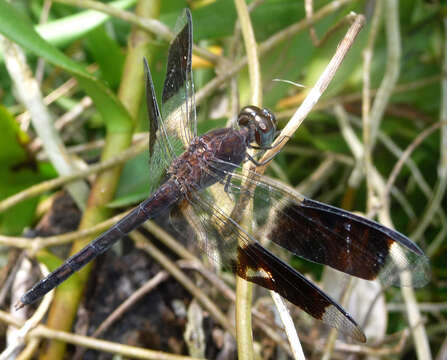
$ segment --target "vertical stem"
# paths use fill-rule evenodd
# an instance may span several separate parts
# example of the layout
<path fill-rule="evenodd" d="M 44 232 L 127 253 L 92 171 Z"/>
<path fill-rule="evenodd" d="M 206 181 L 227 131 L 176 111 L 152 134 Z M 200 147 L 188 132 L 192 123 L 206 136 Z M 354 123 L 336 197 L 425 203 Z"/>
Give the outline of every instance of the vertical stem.
<path fill-rule="evenodd" d="M 236 277 L 236 323 L 238 351 L 238 358 L 241 360 L 254 359 L 251 317 L 252 290 L 253 285 L 240 277 Z M 256 39 L 255 38 L 247 6 L 244 0 L 235 0 L 236 7 L 244 41 L 248 62 L 250 83 L 252 91 L 251 100 L 252 105 L 262 106 L 262 86 Z M 248 225 L 247 229 L 251 229 L 247 215 L 241 221 Z M 243 171 L 248 168 L 245 165 Z"/>
<path fill-rule="evenodd" d="M 367 206 L 366 213 L 371 213 L 373 202 L 374 193 L 371 181 L 372 161 L 372 147 L 370 113 L 371 100 L 370 89 L 370 78 L 371 62 L 373 54 L 375 41 L 379 28 L 382 11 L 382 1 L 377 1 L 375 4 L 375 8 L 372 20 L 367 46 L 363 52 L 363 57 L 364 61 L 363 66 L 363 79 L 362 102 L 363 141 L 364 145 L 364 167 L 367 192 Z"/>
<path fill-rule="evenodd" d="M 143 87 L 142 64 L 142 58 L 149 36 L 140 30 L 134 29 L 128 43 L 129 48 L 119 92 L 119 97 L 136 122 Z M 55 299 L 49 313 L 48 326 L 54 328 L 67 331 L 71 329 L 83 291 L 87 282 L 91 265 L 87 265 L 84 269 L 78 272 L 78 276 L 68 279 L 66 283 L 77 281 L 76 288 L 67 293 L 61 288 L 56 289 Z M 109 212 L 106 208 L 106 204 L 113 198 L 119 179 L 122 167 L 120 166 L 103 172 L 99 174 L 93 186 L 89 197 L 87 209 L 84 214 L 80 225 L 81 229 L 87 228 L 108 218 Z M 102 162 L 120 153 L 131 144 L 132 131 L 126 132 L 107 132 L 104 149 L 101 158 Z M 62 359 L 65 353 L 66 343 L 52 340 L 40 359 Z M 136 11 L 138 15 L 148 17 L 157 17 L 159 12 L 159 1 L 150 2 L 142 0 L 138 3 Z M 76 253 L 94 238 L 86 237 L 75 242 L 71 250 L 71 254 Z"/>

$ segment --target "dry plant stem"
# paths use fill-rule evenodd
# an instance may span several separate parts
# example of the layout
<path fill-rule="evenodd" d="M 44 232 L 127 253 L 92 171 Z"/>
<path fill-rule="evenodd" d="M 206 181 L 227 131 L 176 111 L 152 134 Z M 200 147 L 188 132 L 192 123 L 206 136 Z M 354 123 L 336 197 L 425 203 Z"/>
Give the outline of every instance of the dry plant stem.
<path fill-rule="evenodd" d="M 9 246 L 28 250 L 32 253 L 29 255 L 34 255 L 39 250 L 46 247 L 65 244 L 76 241 L 78 239 L 87 236 L 96 235 L 112 226 L 123 217 L 127 215 L 128 211 L 124 212 L 124 213 L 117 215 L 91 227 L 68 233 L 62 235 L 58 235 L 47 237 L 26 238 L 18 237 L 12 237 L 0 235 L 0 245 Z"/>
<path fill-rule="evenodd" d="M 311 197 L 317 192 L 330 176 L 333 174 L 335 163 L 334 156 L 328 155 L 320 164 L 314 172 L 307 177 L 296 187 L 296 191 L 306 196 Z"/>
<path fill-rule="evenodd" d="M 350 353 L 352 354 L 367 355 L 375 357 L 383 357 L 402 354 L 403 349 L 406 342 L 409 336 L 409 330 L 405 329 L 402 333 L 398 343 L 392 347 L 371 347 L 363 345 L 352 344 L 348 344 L 343 342 L 335 342 L 335 350 Z"/>
<path fill-rule="evenodd" d="M 335 96 L 331 98 L 321 100 L 314 108 L 314 110 L 320 110 L 331 109 L 335 105 L 339 103 L 343 104 L 356 102 L 362 100 L 364 94 L 356 92 L 350 94 Z M 439 82 L 443 78 L 439 75 L 432 76 L 411 82 L 398 85 L 393 88 L 392 94 L 400 93 L 419 89 Z M 276 115 L 277 119 L 285 119 L 289 118 L 293 115 L 294 111 L 293 109 L 291 110 L 285 110 L 277 113 Z M 377 95 L 378 89 L 371 89 L 369 95 L 373 97 Z"/>
<path fill-rule="evenodd" d="M 98 337 L 116 321 L 121 317 L 134 305 L 144 296 L 146 295 L 154 289 L 161 283 L 165 281 L 169 278 L 169 273 L 166 271 L 161 271 L 153 277 L 142 286 L 138 289 L 115 309 L 101 324 L 95 331 L 91 336 L 94 337 Z M 183 269 L 190 269 L 192 264 L 191 263 L 187 264 L 183 263 L 181 265 L 177 263 L 176 265 Z"/>
<path fill-rule="evenodd" d="M 132 117 L 135 124 L 143 92 L 143 81 L 141 60 L 149 40 L 147 33 L 133 29 L 128 42 L 128 49 L 121 82 L 118 93 L 118 97 Z M 56 289 L 55 299 L 49 312 L 48 327 L 67 331 L 71 329 L 83 291 L 89 275 L 91 263 L 79 271 L 77 278 L 66 279 L 66 286 L 72 285 L 69 296 L 64 291 L 65 287 Z M 98 175 L 92 187 L 88 202 L 88 207 L 81 220 L 80 229 L 88 228 L 106 219 L 110 214 L 110 209 L 106 209 L 106 204 L 112 200 L 120 177 L 122 166 L 117 166 Z M 129 131 L 117 132 L 106 132 L 106 143 L 101 156 L 102 160 L 107 160 L 128 148 L 132 140 L 132 132 L 130 128 Z M 52 340 L 41 357 L 41 360 L 55 360 L 64 358 L 66 343 Z M 137 5 L 136 12 L 139 16 L 150 17 L 158 17 L 159 11 L 159 2 L 140 1 Z M 73 244 L 70 255 L 78 252 L 94 239 L 93 237 L 86 237 L 78 240 Z"/>
<path fill-rule="evenodd" d="M 238 358 L 242 360 L 250 360 L 254 359 L 254 354 L 251 315 L 252 293 L 253 284 L 236 275 L 236 323 L 237 335 L 236 339 L 237 343 Z M 248 61 L 249 75 L 251 90 L 251 104 L 258 106 L 262 106 L 262 85 L 259 60 L 256 40 L 254 34 L 248 9 L 244 0 L 234 0 L 243 38 Z M 252 210 L 252 206 L 241 222 L 248 225 L 247 229 L 252 230 L 248 219 Z M 244 164 L 242 171 L 246 173 L 248 167 Z"/>
<path fill-rule="evenodd" d="M 54 0 L 57 2 L 66 4 L 98 11 L 123 20 L 153 35 L 158 35 L 168 42 L 174 38 L 174 35 L 167 26 L 154 18 L 150 18 L 138 14 L 136 15 L 130 12 L 110 6 L 98 1 L 88 0 Z M 216 63 L 223 60 L 223 58 L 205 49 L 193 44 L 193 52 L 197 55 L 213 63 Z"/>
<path fill-rule="evenodd" d="M 55 121 L 54 125 L 56 129 L 60 132 L 62 131 L 64 127 L 71 123 L 77 118 L 84 113 L 85 110 L 93 105 L 93 102 L 91 98 L 86 95 L 79 103 L 74 106 L 68 111 Z M 41 149 L 43 144 L 42 140 L 39 138 L 35 138 L 29 147 L 30 151 L 35 152 Z M 65 142 L 68 140 L 67 133 L 62 134 L 62 138 Z M 70 154 L 70 152 L 67 148 L 67 154 Z"/>
<path fill-rule="evenodd" d="M 298 359 L 305 360 L 305 356 L 292 318 L 286 305 L 283 298 L 278 294 L 272 291 L 269 292 L 271 296 L 277 309 L 284 327 L 291 348 L 292 354 L 294 359 Z"/>
<path fill-rule="evenodd" d="M 191 253 L 181 244 L 177 241 L 168 233 L 160 227 L 153 221 L 146 221 L 142 226 L 148 231 L 158 238 L 157 239 L 171 250 L 181 258 L 186 260 L 199 262 L 201 261 Z"/>
<path fill-rule="evenodd" d="M 281 132 L 271 150 L 267 151 L 261 159 L 260 161 L 267 159 L 280 150 L 301 124 L 317 102 L 333 78 L 341 63 L 354 41 L 359 32 L 363 26 L 365 20 L 362 15 L 356 15 L 354 19 L 353 23 L 347 32 L 344 38 L 339 45 L 336 52 L 323 73 L 320 77 L 315 85 L 311 90 L 305 100 L 292 118 Z M 257 172 L 262 173 L 266 170 L 266 165 L 255 168 Z M 301 356 L 302 352 L 298 351 L 297 355 Z"/>
<path fill-rule="evenodd" d="M 31 317 L 22 325 L 18 331 L 18 334 L 16 334 L 14 343 L 9 343 L 7 348 L 0 354 L 0 360 L 4 360 L 9 359 L 12 354 L 13 354 L 25 344 L 26 338 L 29 332 L 37 326 L 42 320 L 46 314 L 53 298 L 54 292 L 50 292 L 44 296 L 43 301 L 39 305 L 37 309 Z M 41 264 L 41 269 L 43 274 L 46 275 L 50 272 Z"/>
<path fill-rule="evenodd" d="M 287 40 L 302 31 L 303 31 L 320 20 L 336 11 L 346 4 L 353 2 L 355 0 L 340 0 L 338 1 L 333 1 L 328 4 L 315 13 L 313 17 L 306 19 L 294 24 L 270 37 L 258 46 L 259 57 L 271 50 L 280 43 Z M 224 72 L 206 84 L 201 90 L 196 93 L 196 105 L 198 105 L 208 97 L 213 92 L 221 86 L 224 82 L 228 80 L 247 65 L 247 57 L 245 57 L 229 68 Z"/>
<path fill-rule="evenodd" d="M 32 359 L 34 355 L 37 350 L 41 340 L 38 338 L 33 338 L 29 340 L 28 340 L 27 344 L 23 351 L 19 354 L 15 360 L 28 360 Z"/>
<path fill-rule="evenodd" d="M 403 166 L 408 160 L 413 152 L 424 140 L 438 129 L 447 126 L 447 116 L 445 121 L 439 122 L 432 125 L 420 133 L 412 142 L 401 155 L 399 159 L 394 166 L 388 178 L 384 192 L 383 196 L 387 198 L 389 197 L 389 194 L 394 183 Z M 414 233 L 411 237 L 414 240 L 418 240 Z M 431 203 L 430 201 L 427 203 Z"/>
<path fill-rule="evenodd" d="M 77 85 L 77 81 L 73 78 L 71 78 L 59 87 L 43 98 L 44 105 L 48 106 L 57 99 L 64 95 L 69 94 L 72 89 Z M 26 132 L 28 129 L 30 118 L 30 114 L 28 110 L 26 110 L 15 118 L 21 125 L 21 129 Z"/>
<path fill-rule="evenodd" d="M 0 213 L 15 205 L 20 202 L 61 186 L 72 181 L 88 177 L 90 175 L 122 165 L 126 161 L 134 157 L 147 149 L 147 141 L 142 141 L 129 149 L 127 149 L 119 153 L 108 159 L 103 159 L 99 164 L 91 165 L 88 169 L 76 172 L 71 175 L 61 177 L 40 183 L 32 186 L 23 191 L 1 201 L 0 202 Z"/>
<path fill-rule="evenodd" d="M 42 96 L 37 81 L 33 77 L 29 68 L 26 63 L 23 51 L 15 44 L 3 37 L 0 37 L 6 66 L 10 76 L 18 93 L 20 100 L 31 114 L 33 126 L 39 136 L 43 141 L 51 162 L 60 175 L 71 175 L 75 170 L 69 157 L 65 150 L 65 146 L 53 126 L 52 116 L 46 107 L 44 106 Z M 84 209 L 86 200 L 88 195 L 88 187 L 83 181 L 79 181 L 66 186 L 69 192 L 80 209 Z"/>
<path fill-rule="evenodd" d="M 67 152 L 70 154 L 80 154 L 94 150 L 100 149 L 104 147 L 105 141 L 102 139 L 93 141 L 67 147 Z M 148 134 L 143 132 L 139 133 L 134 133 L 132 139 L 132 145 L 134 146 L 144 140 L 148 139 Z M 44 152 L 39 152 L 36 156 L 38 160 L 45 160 L 48 158 Z M 125 150 L 130 151 L 131 149 Z"/>
<path fill-rule="evenodd" d="M 76 78 L 71 78 L 44 97 L 43 100 L 44 104 L 48 106 L 64 95 L 68 96 L 72 91 L 78 84 Z M 17 121 L 21 124 L 21 129 L 27 132 L 30 118 L 30 113 L 26 110 L 21 114 L 16 117 Z M 92 64 L 87 66 L 86 70 L 91 73 L 92 73 L 98 69 L 98 67 L 96 64 Z"/>
<path fill-rule="evenodd" d="M 427 208 L 424 212 L 424 214 L 417 228 L 412 235 L 416 240 L 420 238 L 433 219 L 435 214 L 441 206 L 441 203 L 446 191 L 447 183 L 447 125 L 444 124 L 441 128 L 440 149 L 440 159 L 438 167 L 438 179 L 434 189 L 433 195 L 429 202 Z M 440 121 L 444 123 L 447 119 L 447 81 L 445 75 L 441 81 L 441 98 Z M 443 75 L 447 73 L 447 41 L 444 41 L 444 49 L 442 71 Z M 443 19 L 444 31 L 444 38 L 447 38 L 447 20 Z"/>
<path fill-rule="evenodd" d="M 432 197 L 432 191 L 414 161 L 406 155 L 404 153 L 390 138 L 379 129 L 378 135 L 378 139 L 396 158 L 400 160 L 401 158 L 408 167 L 415 181 L 421 189 L 428 200 Z M 438 208 L 438 213 L 444 223 L 447 223 L 447 217 L 445 213 L 442 208 Z M 399 199 L 399 193 L 396 188 L 392 188 L 392 193 L 404 206 L 405 202 L 405 199 Z M 368 217 L 374 217 L 376 213 L 377 209 L 372 208 L 367 214 Z M 354 121 L 355 124 L 360 126 L 360 123 L 357 122 L 355 118 L 351 116 L 350 119 Z M 414 211 L 409 212 L 407 211 L 410 217 L 414 218 Z M 371 176 L 371 171 L 369 173 Z"/>
<path fill-rule="evenodd" d="M 343 60 L 358 34 L 364 25 L 365 19 L 363 15 L 357 15 L 353 23 L 348 30 L 344 38 L 340 43 L 334 55 L 324 71 L 301 105 L 279 135 L 273 145 L 273 149 L 267 151 L 260 161 L 262 161 L 270 157 L 284 146 L 287 141 L 287 138 L 291 137 L 301 124 L 313 108 L 335 75 Z M 265 171 L 265 166 L 261 166 L 256 169 L 261 173 Z"/>
<path fill-rule="evenodd" d="M 214 273 L 203 267 L 200 261 L 192 254 L 180 244 L 169 234 L 152 221 L 148 221 L 143 224 L 144 228 L 157 237 L 157 239 L 161 242 L 181 258 L 185 259 L 190 264 L 195 264 L 195 269 L 223 294 L 228 299 L 235 303 L 236 299 L 235 293 Z M 255 324 L 262 330 L 272 339 L 281 346 L 284 350 L 288 352 L 289 348 L 287 344 L 277 332 L 265 323 L 267 321 L 262 314 L 252 308 L 251 310 L 254 316 Z M 182 263 L 182 260 L 177 263 Z"/>
<path fill-rule="evenodd" d="M 371 109 L 369 120 L 371 129 L 370 140 L 371 140 L 370 145 L 371 149 L 374 148 L 379 127 L 383 117 L 384 112 L 391 96 L 392 91 L 396 84 L 399 77 L 400 70 L 401 50 L 401 41 L 399 27 L 399 21 L 392 9 L 394 5 L 394 1 L 389 2 L 385 0 L 385 21 L 387 41 L 387 50 L 386 69 L 384 77 L 378 90 L 377 95 Z"/>
<path fill-rule="evenodd" d="M 419 303 L 418 305 L 421 311 L 425 312 L 434 313 L 434 314 L 438 313 L 442 311 L 447 311 L 447 302 L 442 302 L 444 303 Z M 406 311 L 405 304 L 401 303 L 388 303 L 387 306 L 388 311 L 393 312 L 404 312 Z"/>
<path fill-rule="evenodd" d="M 51 329 L 43 325 L 39 325 L 28 334 L 28 339 L 53 339 L 96 350 L 137 359 L 176 360 L 193 360 L 197 358 L 191 358 L 191 357 L 175 355 L 158 351 L 153 351 L 131 346 L 100 340 L 85 336 L 77 335 L 72 333 Z M 24 323 L 18 320 L 7 312 L 0 310 L 0 321 L 4 322 L 16 327 L 22 327 Z"/>
<path fill-rule="evenodd" d="M 313 15 L 313 0 L 305 0 L 304 6 L 305 6 L 306 19 L 307 18 L 311 18 Z M 313 45 L 317 47 L 319 47 L 317 45 L 319 42 L 319 40 L 315 29 L 312 25 L 311 27 L 310 25 L 309 32 Z"/>
<path fill-rule="evenodd" d="M 52 1 L 50 0 L 45 0 L 43 3 L 42 11 L 40 15 L 39 24 L 43 24 L 47 22 L 48 20 L 49 15 L 52 3 Z M 41 86 L 44 74 L 45 64 L 46 63 L 44 59 L 43 58 L 39 58 L 37 64 L 35 74 L 36 79 L 39 85 L 39 87 Z"/>
<path fill-rule="evenodd" d="M 317 47 L 321 47 L 329 40 L 331 36 L 337 32 L 340 29 L 346 25 L 348 25 L 352 22 L 353 18 L 356 15 L 352 14 L 349 14 L 343 18 L 335 24 L 329 28 L 322 38 L 317 42 L 315 46 Z"/>
<path fill-rule="evenodd" d="M 348 120 L 348 115 L 344 109 L 340 104 L 337 104 L 334 109 L 334 112 L 338 121 L 341 133 L 349 147 L 354 157 L 355 161 L 355 165 L 348 182 L 351 188 L 357 188 L 362 178 L 363 174 L 363 163 L 362 163 L 364 151 L 364 147 L 358 139 Z"/>
<path fill-rule="evenodd" d="M 385 108 L 389 101 L 391 94 L 399 75 L 400 69 L 400 59 L 401 49 L 399 24 L 398 3 L 396 0 L 387 0 L 384 5 L 388 55 L 387 67 L 385 75 L 373 105 L 370 118 L 371 122 L 371 139 L 373 147 L 377 134 L 379 125 Z M 413 328 L 413 340 L 418 358 L 427 360 L 431 359 L 431 354 L 426 332 L 421 320 L 421 315 L 418 309 L 413 288 L 411 287 L 402 287 L 402 294 L 405 300 L 410 327 Z M 387 226 L 393 228 L 390 213 L 388 198 L 383 197 L 383 187 L 375 189 L 380 195 L 383 208 L 379 213 L 379 218 L 382 223 Z M 400 276 L 411 276 L 406 271 Z"/>
<path fill-rule="evenodd" d="M 194 284 L 189 277 L 184 274 L 172 261 L 142 235 L 135 231 L 130 233 L 130 237 L 134 240 L 136 247 L 145 251 L 158 262 L 164 268 L 197 299 L 204 308 L 208 310 L 213 317 L 234 337 L 236 333 L 234 328 L 226 317 L 214 303 L 205 295 L 203 291 Z"/>
<path fill-rule="evenodd" d="M 140 288 L 110 314 L 91 336 L 94 337 L 98 337 L 127 311 L 140 299 L 161 283 L 169 278 L 169 273 L 166 271 L 161 271 Z M 236 297 L 234 292 L 212 272 L 204 268 L 198 260 L 180 260 L 175 263 L 180 269 L 192 269 L 197 271 L 213 285 L 217 287 L 224 295 L 228 299 L 233 302 L 235 302 Z M 276 332 L 265 324 L 263 315 L 258 313 L 255 309 L 252 309 L 256 324 L 270 337 L 276 342 L 283 347 L 284 350 L 288 351 L 288 346 Z"/>
<path fill-rule="evenodd" d="M 241 0 L 235 0 L 235 3 L 241 28 L 243 38 L 247 55 L 248 66 L 251 91 L 251 99 L 250 103 L 258 107 L 262 106 L 262 86 L 260 66 L 258 55 L 257 45 L 248 10 L 245 2 Z"/>
<path fill-rule="evenodd" d="M 372 164 L 371 124 L 370 119 L 371 96 L 370 81 L 371 62 L 373 54 L 374 46 L 379 28 L 382 10 L 383 1 L 376 1 L 374 12 L 372 19 L 367 45 L 363 53 L 363 77 L 362 100 L 362 118 L 363 126 L 362 126 L 364 150 L 364 169 L 367 191 L 367 206 L 366 213 L 370 213 L 373 207 L 374 191 L 370 179 Z"/>
<path fill-rule="evenodd" d="M 329 333 L 329 335 L 325 347 L 323 354 L 321 358 L 323 360 L 328 360 L 331 358 L 332 354 L 335 349 L 335 345 L 336 339 L 338 335 L 338 329 L 332 328 Z M 346 285 L 341 297 L 340 302 L 341 307 L 345 307 L 355 285 L 356 280 L 352 277 L 350 277 Z"/>
<path fill-rule="evenodd" d="M 385 134 L 379 130 L 378 138 L 389 151 L 398 159 L 404 158 L 404 162 L 408 167 L 413 177 L 423 193 L 427 199 L 431 198 L 432 194 L 432 190 L 426 181 L 424 177 L 414 161 L 410 158 L 404 156 L 404 152 Z M 440 213 L 444 215 L 441 216 L 446 217 L 442 209 L 440 209 Z"/>

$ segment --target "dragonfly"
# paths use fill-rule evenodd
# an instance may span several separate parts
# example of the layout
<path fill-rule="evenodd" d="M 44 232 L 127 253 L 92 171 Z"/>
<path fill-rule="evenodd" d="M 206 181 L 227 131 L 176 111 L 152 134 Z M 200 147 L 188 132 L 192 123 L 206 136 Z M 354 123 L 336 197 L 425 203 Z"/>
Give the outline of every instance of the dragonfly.
<path fill-rule="evenodd" d="M 191 225 L 200 247 L 212 260 L 245 279 L 277 293 L 318 320 L 361 342 L 367 341 L 365 335 L 351 315 L 326 293 L 256 240 L 261 239 L 310 261 L 328 266 L 356 277 L 368 280 L 380 279 L 384 284 L 423 286 L 428 282 L 430 274 L 429 260 L 418 246 L 402 234 L 373 221 L 343 210 L 305 197 L 279 182 L 251 171 L 242 172 L 241 167 L 245 162 L 260 163 L 249 154 L 249 149 L 270 149 L 276 134 L 276 119 L 271 111 L 253 106 L 244 107 L 238 115 L 237 126 L 212 130 L 201 136 L 197 135 L 195 100 L 191 66 L 192 58 L 192 16 L 186 8 L 177 21 L 175 37 L 170 45 L 160 112 L 148 63 L 144 60 L 146 83 L 146 99 L 150 128 L 149 147 L 150 159 L 149 168 L 155 184 L 150 196 L 119 221 L 25 293 L 20 299 L 19 306 L 33 303 L 95 258 L 109 249 L 114 243 L 146 221 L 165 214 L 175 214 L 179 208 Z M 239 220 L 249 211 L 252 217 L 250 226 Z M 250 229 L 254 223 L 258 230 L 255 237 Z M 408 270 L 410 277 L 398 276 Z M 252 206 L 242 206 L 250 199 Z"/>

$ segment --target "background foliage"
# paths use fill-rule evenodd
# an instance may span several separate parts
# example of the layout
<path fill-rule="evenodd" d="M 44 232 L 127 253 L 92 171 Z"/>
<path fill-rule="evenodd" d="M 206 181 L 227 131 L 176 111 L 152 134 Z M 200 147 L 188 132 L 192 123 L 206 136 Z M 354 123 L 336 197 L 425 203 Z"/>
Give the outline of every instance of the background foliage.
<path fill-rule="evenodd" d="M 8 2 L 0 0 L 0 33 L 23 48 L 29 68 L 34 72 L 41 60 L 45 63 L 40 88 L 45 96 L 74 76 L 79 84 L 47 106 L 55 120 L 77 106 L 86 94 L 93 99 L 93 105 L 86 106 L 60 133 L 68 149 L 102 140 L 106 134 L 130 131 L 143 132 L 148 130 L 144 101 L 140 105 L 134 122 L 130 111 L 117 94 L 122 80 L 131 26 L 127 21 L 66 4 L 36 0 Z M 375 1 L 348 1 L 346 5 L 324 17 L 313 27 L 320 38 L 351 11 L 365 14 L 367 23 L 322 99 L 266 173 L 294 186 L 302 185 L 326 160 L 330 162 L 329 168 L 310 193 L 313 198 L 355 211 L 365 212 L 367 207 L 366 179 L 353 180 L 355 160 L 341 130 L 333 107 L 341 104 L 349 116 L 350 124 L 358 138 L 362 141 L 361 118 L 363 77 L 363 52 L 367 44 Z M 440 112 L 442 104 L 441 78 L 445 43 L 443 6 L 435 1 L 412 0 L 399 2 L 400 31 L 402 50 L 400 75 L 392 97 L 387 105 L 380 129 L 380 136 L 373 152 L 373 164 L 386 181 L 401 154 L 424 129 L 442 120 Z M 423 313 L 433 354 L 445 355 L 446 341 L 446 244 L 445 239 L 447 228 L 445 191 L 442 187 L 447 165 L 443 160 L 442 149 L 447 143 L 436 130 L 417 147 L 411 157 L 415 168 L 404 166 L 397 178 L 390 198 L 391 214 L 395 227 L 404 234 L 419 234 L 414 240 L 431 256 L 433 281 L 417 293 L 419 302 L 435 304 L 434 310 Z M 334 32 L 321 46 L 315 47 L 307 30 L 278 45 L 261 58 L 265 106 L 276 112 L 282 128 L 326 66 L 347 29 L 345 25 Z M 34 128 L 18 121 L 25 110 L 13 86 L 4 63 L 4 59 L 0 54 L 0 200 L 45 180 L 57 177 L 57 172 L 39 147 L 30 146 L 36 138 Z M 195 43 L 203 47 L 217 46 L 225 56 L 239 57 L 245 52 L 238 36 L 234 54 L 229 52 L 233 44 L 237 15 L 233 2 L 227 0 L 186 2 L 178 1 L 160 2 L 160 21 L 172 29 L 181 8 L 192 7 Z M 250 93 L 247 70 L 243 69 L 237 76 L 238 94 L 231 93 L 227 82 L 209 96 L 198 107 L 199 133 L 224 125 L 231 116 L 230 106 L 237 97 L 240 108 L 247 103 Z M 292 0 L 260 1 L 251 14 L 257 42 L 261 42 L 290 25 L 306 17 L 303 3 Z M 146 196 L 148 187 L 147 155 L 142 154 L 127 162 L 120 176 L 117 188 L 108 190 L 115 194 L 105 208 L 127 206 Z M 22 202 L 0 215 L 0 233 L 4 235 L 22 235 L 25 229 L 34 227 L 41 215 L 37 206 L 54 194 L 52 190 Z M 158 96 L 161 92 L 165 72 L 168 42 L 161 36 L 154 35 L 147 44 L 146 55 L 150 59 L 152 75 Z M 375 43 L 370 76 L 372 90 L 379 87 L 387 68 L 387 42 L 383 18 Z M 196 92 L 230 65 L 205 65 L 195 59 L 193 64 Z M 406 326 L 405 316 L 395 311 L 389 318 L 388 332 L 398 331 Z M 420 234 L 421 220 L 430 207 L 435 193 L 442 198 L 428 224 Z M 322 268 L 294 258 L 293 263 L 304 273 L 319 277 Z M 101 147 L 77 154 L 88 163 L 97 162 L 101 154 Z M 3 281 L 12 267 L 7 257 L 10 247 L 3 247 L 4 267 Z M 132 11 L 137 0 L 115 1 L 115 6 Z M 408 358 L 415 354 L 411 343 L 395 358 Z M 387 299 L 394 302 L 402 302 L 398 289 L 392 289 Z M 285 82 L 276 82 L 272 79 L 290 80 L 304 85 L 304 89 Z M 315 12 L 329 2 L 315 1 Z M 47 3 L 52 3 L 48 15 L 42 22 Z M 86 69 L 92 64 L 96 64 L 93 74 Z M 136 92 L 141 91 L 142 79 L 136 85 Z M 421 188 L 420 175 L 425 186 Z"/>

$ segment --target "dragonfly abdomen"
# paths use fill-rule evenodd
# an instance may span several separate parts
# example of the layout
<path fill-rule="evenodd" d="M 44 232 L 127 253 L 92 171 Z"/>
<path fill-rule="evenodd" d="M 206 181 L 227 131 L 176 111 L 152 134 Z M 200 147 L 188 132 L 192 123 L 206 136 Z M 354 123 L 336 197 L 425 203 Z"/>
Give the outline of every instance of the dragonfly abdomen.
<path fill-rule="evenodd" d="M 149 219 L 159 216 L 161 212 L 165 211 L 169 209 L 178 202 L 182 195 L 179 189 L 172 180 L 168 180 L 151 196 L 140 204 L 111 228 L 103 233 L 77 253 L 69 258 L 59 267 L 38 283 L 20 298 L 20 303 L 16 306 L 19 308 L 27 304 L 31 304 L 50 291 L 64 281 L 75 272 L 79 270 L 99 255 L 106 251 L 121 238 Z"/>

